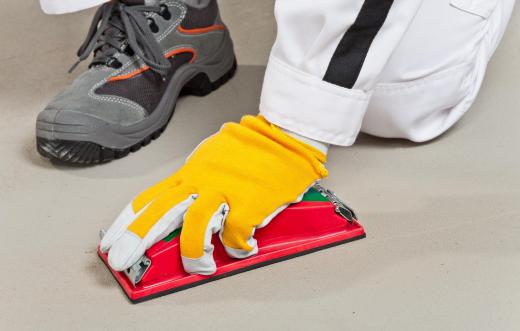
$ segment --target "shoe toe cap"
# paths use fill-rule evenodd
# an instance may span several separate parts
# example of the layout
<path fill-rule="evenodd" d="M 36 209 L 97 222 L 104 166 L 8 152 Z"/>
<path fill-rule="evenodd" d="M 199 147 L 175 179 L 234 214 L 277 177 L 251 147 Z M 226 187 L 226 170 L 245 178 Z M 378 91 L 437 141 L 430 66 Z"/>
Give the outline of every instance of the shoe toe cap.
<path fill-rule="evenodd" d="M 88 134 L 96 130 L 105 125 L 109 125 L 109 123 L 101 119 L 91 115 L 79 112 L 66 110 L 62 110 L 51 108 L 47 108 L 38 115 L 36 127 L 38 136 L 53 140 L 55 134 L 58 133 L 61 135 L 66 134 L 72 134 L 76 135 L 81 134 Z"/>

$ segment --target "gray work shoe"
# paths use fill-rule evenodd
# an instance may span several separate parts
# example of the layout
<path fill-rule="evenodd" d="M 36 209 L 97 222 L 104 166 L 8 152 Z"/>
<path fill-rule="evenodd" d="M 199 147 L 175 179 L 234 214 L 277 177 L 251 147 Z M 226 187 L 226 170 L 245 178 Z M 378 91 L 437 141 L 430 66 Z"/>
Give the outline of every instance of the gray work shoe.
<path fill-rule="evenodd" d="M 37 118 L 37 144 L 39 153 L 51 159 L 71 163 L 87 164 L 104 162 L 123 157 L 147 144 L 161 135 L 173 113 L 179 94 L 207 95 L 232 77 L 236 69 L 236 63 L 232 42 L 227 29 L 221 21 L 216 0 L 113 0 L 99 7 L 85 42 L 78 51 L 79 61 L 85 60 L 94 51 L 94 58 L 89 68 L 51 102 Z"/>

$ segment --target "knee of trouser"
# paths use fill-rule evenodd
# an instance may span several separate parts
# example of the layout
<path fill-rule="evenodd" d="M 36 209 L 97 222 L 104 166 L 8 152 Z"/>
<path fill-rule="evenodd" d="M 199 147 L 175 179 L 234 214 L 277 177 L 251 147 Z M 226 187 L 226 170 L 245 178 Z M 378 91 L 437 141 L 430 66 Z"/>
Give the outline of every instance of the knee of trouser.
<path fill-rule="evenodd" d="M 363 122 L 362 131 L 380 137 L 408 139 L 417 142 L 423 142 L 436 138 L 455 124 L 472 105 L 480 89 L 489 60 L 502 36 L 509 20 L 512 8 L 512 0 L 480 0 L 476 1 L 458 0 L 426 1 L 380 77 L 381 81 L 376 87 Z M 425 17 L 433 14 L 444 15 L 446 21 L 441 30 L 437 27 L 430 28 Z M 484 1 L 480 7 L 471 7 L 480 1 Z M 424 39 L 432 41 L 425 46 Z"/>
<path fill-rule="evenodd" d="M 474 102 L 483 79 L 486 65 L 486 61 L 482 63 L 462 64 L 427 77 L 409 82 L 385 84 L 379 85 L 375 90 L 363 122 L 362 131 L 369 134 L 386 138 L 402 138 L 417 142 L 424 142 L 435 138 L 445 132 L 461 118 Z"/>

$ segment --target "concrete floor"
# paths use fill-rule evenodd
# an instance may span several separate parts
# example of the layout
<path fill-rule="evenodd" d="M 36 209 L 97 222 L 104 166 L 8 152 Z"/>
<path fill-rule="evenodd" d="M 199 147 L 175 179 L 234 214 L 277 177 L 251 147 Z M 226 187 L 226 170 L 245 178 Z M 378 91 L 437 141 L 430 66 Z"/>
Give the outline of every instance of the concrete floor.
<path fill-rule="evenodd" d="M 36 1 L 3 0 L 0 15 L 0 133 L 0 248 L 2 264 L 0 275 L 0 330 L 147 329 L 208 330 L 321 329 L 356 330 L 518 330 L 520 323 L 520 121 L 518 80 L 520 76 L 520 11 L 516 9 L 510 28 L 492 63 L 481 94 L 472 110 L 455 128 L 433 143 L 417 146 L 405 142 L 361 136 L 354 148 L 331 150 L 329 167 L 332 177 L 325 183 L 357 209 L 369 235 L 368 239 L 260 269 L 138 305 L 130 305 L 96 255 L 99 228 L 107 227 L 134 194 L 170 174 L 202 139 L 217 130 L 222 123 L 256 111 L 264 67 L 274 35 L 273 1 L 220 0 L 223 13 L 233 33 L 241 66 L 236 78 L 208 98 L 184 97 L 172 122 L 162 138 L 138 153 L 117 162 L 89 168 L 67 168 L 54 165 L 38 156 L 34 144 L 34 120 L 48 100 L 75 77 L 66 74 L 91 19 L 92 11 L 60 17 L 46 17 L 40 13 Z M 243 27 L 243 17 L 248 17 L 247 29 Z"/>

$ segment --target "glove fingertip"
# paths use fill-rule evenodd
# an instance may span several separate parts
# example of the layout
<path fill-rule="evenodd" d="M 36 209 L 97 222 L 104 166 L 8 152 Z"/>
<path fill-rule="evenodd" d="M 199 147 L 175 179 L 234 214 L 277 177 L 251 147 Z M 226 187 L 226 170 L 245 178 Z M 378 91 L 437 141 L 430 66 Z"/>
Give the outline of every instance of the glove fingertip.
<path fill-rule="evenodd" d="M 108 257 L 108 261 L 111 268 L 117 271 L 121 271 L 125 270 L 131 266 L 144 254 L 144 249 L 141 253 L 142 239 L 127 230 L 112 246 L 109 252 Z"/>
<path fill-rule="evenodd" d="M 184 269 L 187 273 L 194 274 L 207 275 L 211 275 L 215 273 L 217 268 L 214 260 L 212 254 L 206 254 L 200 258 L 196 259 L 189 258 L 187 257 L 181 256 Z"/>

